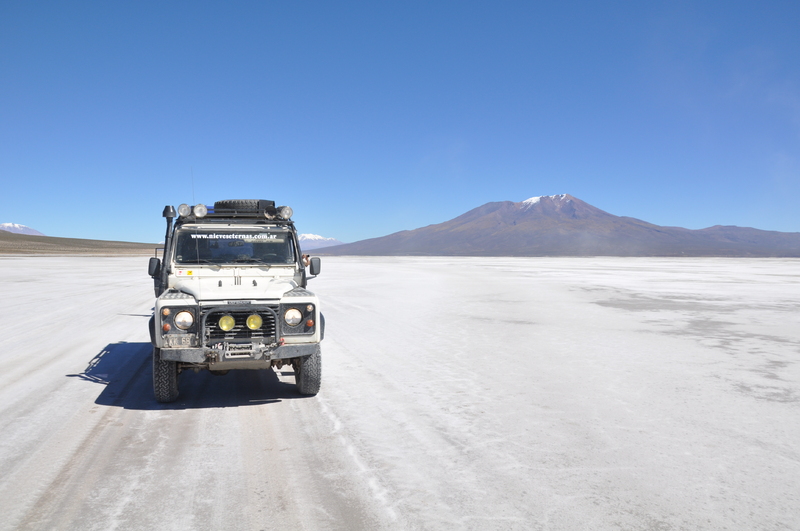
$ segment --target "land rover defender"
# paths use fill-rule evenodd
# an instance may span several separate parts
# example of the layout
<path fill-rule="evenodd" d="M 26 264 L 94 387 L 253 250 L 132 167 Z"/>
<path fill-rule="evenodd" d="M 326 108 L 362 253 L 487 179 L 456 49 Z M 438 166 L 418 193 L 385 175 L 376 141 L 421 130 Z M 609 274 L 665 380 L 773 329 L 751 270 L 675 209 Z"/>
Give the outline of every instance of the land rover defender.
<path fill-rule="evenodd" d="M 149 325 L 152 345 L 153 385 L 156 401 L 170 403 L 179 397 L 179 373 L 189 369 L 223 375 L 232 369 L 268 369 L 292 365 L 298 391 L 304 395 L 316 395 L 321 385 L 321 358 L 320 343 L 324 336 L 324 321 L 317 296 L 306 288 L 308 280 L 320 273 L 320 258 L 305 259 L 301 254 L 291 208 L 265 200 L 223 200 L 211 206 L 181 204 L 177 210 L 168 205 L 163 212 L 167 225 L 162 259 L 150 258 L 148 272 L 154 281 L 156 301 Z"/>

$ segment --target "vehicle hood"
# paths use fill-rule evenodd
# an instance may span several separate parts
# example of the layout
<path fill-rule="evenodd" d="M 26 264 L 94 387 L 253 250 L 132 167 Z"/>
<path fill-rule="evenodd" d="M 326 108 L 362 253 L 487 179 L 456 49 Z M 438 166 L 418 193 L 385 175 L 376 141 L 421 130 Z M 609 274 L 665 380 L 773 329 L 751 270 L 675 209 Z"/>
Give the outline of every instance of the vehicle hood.
<path fill-rule="evenodd" d="M 294 279 L 294 271 L 285 269 L 277 271 L 257 268 L 203 269 L 178 269 L 170 276 L 169 287 L 192 295 L 199 301 L 215 300 L 258 299 L 280 299 L 282 295 L 298 286 Z"/>

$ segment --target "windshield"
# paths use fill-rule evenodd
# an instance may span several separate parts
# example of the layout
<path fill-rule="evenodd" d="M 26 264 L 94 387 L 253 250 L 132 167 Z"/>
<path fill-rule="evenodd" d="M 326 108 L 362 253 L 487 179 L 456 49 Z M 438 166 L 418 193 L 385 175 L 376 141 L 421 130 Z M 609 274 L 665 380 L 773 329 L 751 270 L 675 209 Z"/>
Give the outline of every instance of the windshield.
<path fill-rule="evenodd" d="M 245 229 L 228 232 L 194 229 L 182 229 L 177 232 L 175 247 L 175 262 L 181 264 L 286 264 L 294 264 L 295 258 L 292 243 L 288 232 L 284 231 L 271 232 Z"/>

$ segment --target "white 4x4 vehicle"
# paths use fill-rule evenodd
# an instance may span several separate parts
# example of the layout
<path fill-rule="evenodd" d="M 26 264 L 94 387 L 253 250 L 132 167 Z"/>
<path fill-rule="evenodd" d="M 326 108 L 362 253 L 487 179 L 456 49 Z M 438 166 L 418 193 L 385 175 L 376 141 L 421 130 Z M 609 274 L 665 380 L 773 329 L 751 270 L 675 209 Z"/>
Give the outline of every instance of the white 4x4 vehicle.
<path fill-rule="evenodd" d="M 149 322 L 152 347 L 154 397 L 160 402 L 171 402 L 178 398 L 178 374 L 187 369 L 206 369 L 214 374 L 223 375 L 231 369 L 267 369 L 292 364 L 300 394 L 314 395 L 319 391 L 321 380 L 320 342 L 324 336 L 324 321 L 316 295 L 306 289 L 307 280 L 320 272 L 320 260 L 316 256 L 306 262 L 301 256 L 290 207 L 275 207 L 273 200 L 228 200 L 216 202 L 213 207 L 180 205 L 177 214 L 171 205 L 164 208 L 167 223 L 163 260 L 151 257 L 148 272 L 154 280 L 156 298 L 153 316 Z"/>

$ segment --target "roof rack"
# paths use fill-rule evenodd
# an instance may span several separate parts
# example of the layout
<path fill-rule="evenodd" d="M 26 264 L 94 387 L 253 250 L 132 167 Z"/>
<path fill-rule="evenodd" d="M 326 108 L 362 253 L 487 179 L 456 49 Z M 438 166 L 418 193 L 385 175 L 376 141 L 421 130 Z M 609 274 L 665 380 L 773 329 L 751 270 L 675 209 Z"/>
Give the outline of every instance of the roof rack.
<path fill-rule="evenodd" d="M 276 207 L 274 201 L 268 200 L 225 200 L 215 202 L 214 206 L 206 205 L 196 205 L 192 207 L 184 203 L 178 207 L 179 223 L 190 220 L 197 221 L 204 219 L 240 219 L 267 220 L 273 222 L 283 222 L 282 224 L 290 223 L 293 212 L 291 208 L 287 206 Z M 174 217 L 174 209 L 171 213 Z"/>
<path fill-rule="evenodd" d="M 241 216 L 233 217 L 225 215 L 208 216 L 200 218 L 193 215 L 178 219 L 176 222 L 176 227 L 186 224 L 208 224 L 206 225 L 222 224 L 228 222 L 235 224 L 249 224 L 293 227 L 295 223 L 291 220 L 273 219 L 268 219 L 264 217 L 253 217 Z"/>

